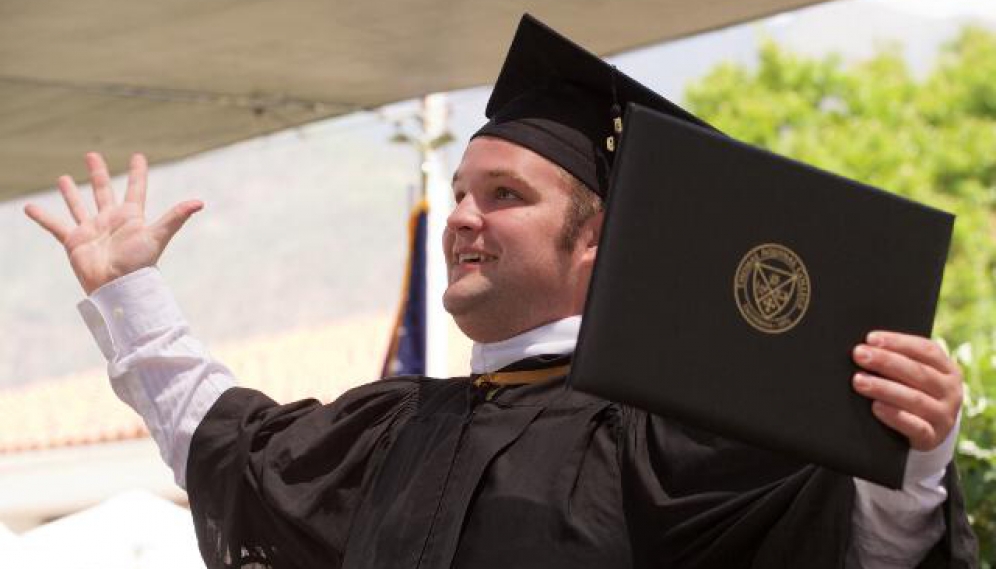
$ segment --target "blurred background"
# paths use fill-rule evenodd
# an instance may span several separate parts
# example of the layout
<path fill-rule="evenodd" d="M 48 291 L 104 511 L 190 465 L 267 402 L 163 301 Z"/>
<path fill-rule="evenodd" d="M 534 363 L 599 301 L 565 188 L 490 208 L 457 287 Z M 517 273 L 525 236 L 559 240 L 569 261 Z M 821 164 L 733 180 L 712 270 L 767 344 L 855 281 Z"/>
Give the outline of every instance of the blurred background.
<path fill-rule="evenodd" d="M 421 198 L 425 172 L 448 181 L 470 134 L 483 123 L 484 105 L 519 16 L 524 9 L 608 58 L 623 70 L 734 137 L 958 214 L 934 332 L 963 365 L 968 387 L 957 459 L 986 567 L 996 565 L 996 2 L 989 0 L 848 0 L 828 2 L 756 2 L 752 12 L 721 2 L 678 3 L 658 20 L 640 16 L 641 4 L 615 19 L 599 15 L 603 2 L 585 19 L 566 16 L 542 3 L 510 7 L 483 33 L 470 13 L 420 15 L 407 33 L 431 34 L 405 56 L 405 36 L 331 3 L 321 15 L 363 33 L 346 39 L 329 19 L 300 24 L 305 42 L 246 41 L 229 29 L 202 37 L 206 24 L 236 14 L 235 3 L 188 4 L 181 18 L 102 1 L 107 12 L 87 13 L 80 6 L 49 13 L 23 0 L 0 5 L 0 268 L 0 556 L 20 567 L 201 567 L 182 491 L 174 485 L 138 417 L 115 397 L 107 385 L 105 362 L 74 307 L 83 297 L 59 245 L 21 213 L 28 201 L 64 213 L 53 180 L 68 171 L 82 184 L 82 152 L 105 151 L 115 172 L 124 171 L 130 151 L 146 151 L 152 160 L 148 210 L 154 217 L 182 198 L 201 198 L 207 205 L 178 235 L 159 264 L 199 338 L 247 385 L 260 388 L 281 402 L 312 396 L 329 401 L 348 388 L 377 378 L 414 321 L 398 318 L 405 306 L 410 214 Z M 435 328 L 435 375 L 467 373 L 470 343 L 450 323 Z M 257 13 L 247 20 L 264 40 L 277 25 Z M 328 61 L 322 52 L 357 49 L 356 60 Z M 446 190 L 430 206 L 439 215 L 450 209 Z M 223 66 L 202 79 L 197 59 Z M 124 48 L 138 53 L 134 69 L 122 62 Z M 291 77 L 293 66 L 313 70 L 314 78 Z M 204 88 L 211 74 L 221 77 L 222 90 Z M 76 45 L 78 53 L 46 53 Z M 429 106 L 439 111 L 427 127 Z"/>

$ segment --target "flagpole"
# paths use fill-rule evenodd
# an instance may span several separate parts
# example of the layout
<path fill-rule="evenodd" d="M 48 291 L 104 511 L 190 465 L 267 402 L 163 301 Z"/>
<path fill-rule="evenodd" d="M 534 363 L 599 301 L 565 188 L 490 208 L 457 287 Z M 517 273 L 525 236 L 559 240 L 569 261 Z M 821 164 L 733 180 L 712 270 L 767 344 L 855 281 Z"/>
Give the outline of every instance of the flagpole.
<path fill-rule="evenodd" d="M 447 216 L 451 206 L 452 195 L 450 182 L 447 178 L 442 147 L 452 139 L 447 129 L 448 110 L 447 99 L 445 93 L 435 93 L 423 97 L 421 114 L 423 127 L 422 164 L 423 195 L 429 203 L 427 226 L 426 311 L 426 375 L 433 377 L 449 377 L 448 354 L 449 317 L 442 305 L 442 297 L 447 285 L 446 263 L 441 244 Z"/>

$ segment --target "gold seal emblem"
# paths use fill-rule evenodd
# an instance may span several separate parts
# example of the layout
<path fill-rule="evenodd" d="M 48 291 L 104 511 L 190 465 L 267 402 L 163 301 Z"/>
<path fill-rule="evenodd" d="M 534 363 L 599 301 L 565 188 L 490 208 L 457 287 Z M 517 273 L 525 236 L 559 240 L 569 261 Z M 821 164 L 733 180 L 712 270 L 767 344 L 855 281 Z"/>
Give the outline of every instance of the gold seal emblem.
<path fill-rule="evenodd" d="M 805 267 L 799 256 L 785 246 L 769 243 L 757 246 L 746 253 L 740 262 L 735 273 L 734 288 L 735 299 L 740 313 L 749 324 L 759 331 L 773 334 L 785 332 L 795 326 L 805 315 L 811 295 L 811 283 Z"/>

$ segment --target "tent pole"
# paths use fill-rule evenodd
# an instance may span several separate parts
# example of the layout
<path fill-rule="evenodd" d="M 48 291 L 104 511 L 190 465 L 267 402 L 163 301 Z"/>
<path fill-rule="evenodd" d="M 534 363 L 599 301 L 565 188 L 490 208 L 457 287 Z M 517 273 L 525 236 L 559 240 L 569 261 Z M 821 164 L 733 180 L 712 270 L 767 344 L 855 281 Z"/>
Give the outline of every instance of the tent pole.
<path fill-rule="evenodd" d="M 423 194 L 429 204 L 427 232 L 426 309 L 426 375 L 433 377 L 449 377 L 448 343 L 450 320 L 442 305 L 442 297 L 447 285 L 447 274 L 445 260 L 441 245 L 443 232 L 452 201 L 450 183 L 447 178 L 442 147 L 452 139 L 447 129 L 448 109 L 446 93 L 434 93 L 422 98 L 422 115 L 424 142 L 421 146 L 422 152 L 422 167 Z"/>

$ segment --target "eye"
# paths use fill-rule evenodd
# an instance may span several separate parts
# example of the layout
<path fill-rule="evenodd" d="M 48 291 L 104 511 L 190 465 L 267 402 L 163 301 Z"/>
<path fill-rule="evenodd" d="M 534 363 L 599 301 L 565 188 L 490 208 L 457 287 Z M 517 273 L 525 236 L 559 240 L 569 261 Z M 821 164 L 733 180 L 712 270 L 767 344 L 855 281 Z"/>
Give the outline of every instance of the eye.
<path fill-rule="evenodd" d="M 454 192 L 454 202 L 456 203 L 460 203 L 464 197 L 465 197 L 466 193 L 462 191 L 456 191 L 458 192 Z"/>
<path fill-rule="evenodd" d="M 495 198 L 502 201 L 507 200 L 517 200 L 521 199 L 518 193 L 511 189 L 503 186 L 500 186 L 495 189 Z"/>

